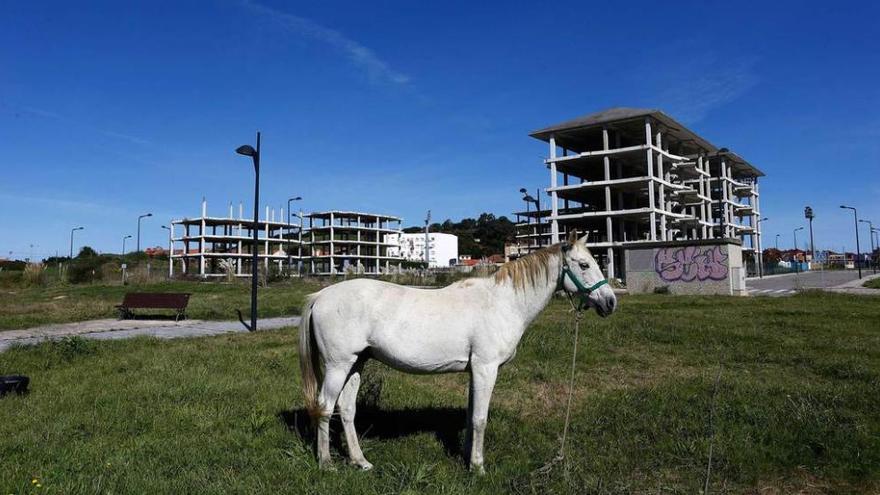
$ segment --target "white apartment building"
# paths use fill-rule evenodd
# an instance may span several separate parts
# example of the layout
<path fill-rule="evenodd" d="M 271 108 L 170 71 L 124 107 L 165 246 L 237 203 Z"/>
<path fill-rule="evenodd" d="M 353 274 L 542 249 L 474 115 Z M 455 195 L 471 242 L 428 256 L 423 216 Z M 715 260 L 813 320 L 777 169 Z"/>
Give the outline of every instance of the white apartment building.
<path fill-rule="evenodd" d="M 429 245 L 429 268 L 447 267 L 455 265 L 458 259 L 458 239 L 455 235 L 443 233 L 428 233 Z M 386 243 L 395 245 L 389 249 L 389 255 L 398 256 L 409 261 L 425 261 L 425 233 L 399 233 L 386 236 Z"/>

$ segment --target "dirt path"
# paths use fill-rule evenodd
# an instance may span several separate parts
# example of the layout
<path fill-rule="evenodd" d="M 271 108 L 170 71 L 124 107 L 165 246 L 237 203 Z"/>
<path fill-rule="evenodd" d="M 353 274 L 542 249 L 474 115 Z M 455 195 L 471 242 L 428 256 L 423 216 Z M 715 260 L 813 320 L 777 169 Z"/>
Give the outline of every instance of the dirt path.
<path fill-rule="evenodd" d="M 165 320 L 127 320 L 104 319 L 72 323 L 49 325 L 20 330 L 0 331 L 0 353 L 16 345 L 31 345 L 46 341 L 75 335 L 96 340 L 111 340 L 147 336 L 165 339 L 208 336 L 226 333 L 245 333 L 246 331 L 239 321 L 217 321 L 187 320 L 176 322 Z M 300 320 L 298 316 L 260 319 L 257 326 L 261 330 L 269 330 L 298 325 Z"/>

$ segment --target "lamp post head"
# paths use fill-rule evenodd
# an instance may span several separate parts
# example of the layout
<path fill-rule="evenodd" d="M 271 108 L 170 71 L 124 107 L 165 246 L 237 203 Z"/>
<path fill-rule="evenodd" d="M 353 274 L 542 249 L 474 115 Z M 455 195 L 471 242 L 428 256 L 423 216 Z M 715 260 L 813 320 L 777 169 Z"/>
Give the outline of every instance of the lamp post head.
<path fill-rule="evenodd" d="M 84 227 L 80 226 L 73 229 L 74 230 L 84 230 Z"/>
<path fill-rule="evenodd" d="M 801 226 L 801 227 L 796 228 L 795 231 L 799 231 L 804 229 L 805 228 Z"/>
<path fill-rule="evenodd" d="M 297 201 L 302 200 L 302 197 L 298 196 L 297 197 L 291 198 L 290 197 L 289 201 Z"/>
<path fill-rule="evenodd" d="M 245 156 L 255 157 L 257 154 L 256 150 L 250 145 L 243 145 L 234 150 L 239 154 Z"/>
<path fill-rule="evenodd" d="M 170 230 L 170 227 L 166 226 L 167 225 L 162 225 L 161 228 L 168 230 Z"/>
<path fill-rule="evenodd" d="M 132 237 L 132 235 L 127 235 L 122 239 L 127 239 Z"/>

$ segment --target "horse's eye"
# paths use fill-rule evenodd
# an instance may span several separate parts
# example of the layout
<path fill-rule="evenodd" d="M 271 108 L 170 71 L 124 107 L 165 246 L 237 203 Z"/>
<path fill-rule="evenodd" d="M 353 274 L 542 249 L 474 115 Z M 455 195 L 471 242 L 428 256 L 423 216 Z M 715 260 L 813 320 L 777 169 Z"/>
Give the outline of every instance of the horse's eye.
<path fill-rule="evenodd" d="M 579 263 L 579 265 L 582 270 L 586 270 L 590 267 L 589 263 L 583 262 Z"/>

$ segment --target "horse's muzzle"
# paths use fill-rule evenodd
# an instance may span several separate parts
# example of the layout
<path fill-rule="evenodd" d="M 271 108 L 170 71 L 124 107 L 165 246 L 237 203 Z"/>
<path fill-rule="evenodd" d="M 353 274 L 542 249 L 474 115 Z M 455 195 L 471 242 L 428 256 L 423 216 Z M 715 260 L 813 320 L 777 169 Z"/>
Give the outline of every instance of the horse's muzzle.
<path fill-rule="evenodd" d="M 598 315 L 603 318 L 611 315 L 616 310 L 616 297 L 611 289 L 607 289 L 598 293 L 593 305 Z"/>

